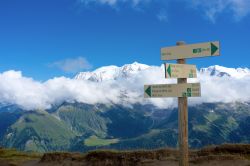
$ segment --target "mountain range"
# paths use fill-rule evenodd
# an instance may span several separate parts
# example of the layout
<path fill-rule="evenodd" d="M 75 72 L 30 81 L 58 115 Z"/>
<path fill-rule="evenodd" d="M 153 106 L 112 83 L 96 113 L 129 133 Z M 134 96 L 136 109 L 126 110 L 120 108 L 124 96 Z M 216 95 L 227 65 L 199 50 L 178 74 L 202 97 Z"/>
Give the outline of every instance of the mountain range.
<path fill-rule="evenodd" d="M 152 70 L 150 69 L 158 67 L 156 66 L 151 66 L 143 64 L 137 63 L 139 62 L 133 62 L 135 63 L 125 65 L 120 67 L 112 65 L 99 68 L 91 72 L 81 72 L 75 76 L 75 79 L 80 80 L 87 80 L 97 82 L 109 81 L 110 80 L 127 79 L 136 75 L 145 70 Z M 207 68 L 201 68 L 198 72 L 198 73 L 213 76 L 217 76 L 222 77 L 227 76 L 236 78 L 240 78 L 248 76 L 250 76 L 250 69 L 246 68 L 227 68 L 222 66 L 216 65 L 215 66 L 211 66 Z M 161 67 L 162 71 L 164 71 L 164 67 L 162 64 Z"/>
<path fill-rule="evenodd" d="M 73 81 L 90 82 L 87 85 L 103 86 L 107 84 L 114 89 L 118 88 L 119 96 L 120 99 L 115 103 L 113 99 L 108 102 L 96 102 L 92 103 L 67 100 L 55 103 L 49 108 L 26 109 L 17 104 L 6 103 L 2 102 L 0 106 L 0 146 L 27 151 L 45 152 L 54 151 L 86 151 L 105 148 L 114 149 L 150 149 L 166 147 L 177 147 L 178 128 L 176 100 L 170 101 L 176 105 L 161 105 L 162 102 L 167 104 L 168 100 L 162 100 L 138 102 L 144 100 L 136 98 L 142 98 L 143 94 L 131 96 L 133 91 L 143 93 L 143 90 L 136 91 L 139 87 L 143 88 L 143 84 L 140 80 L 142 76 L 154 77 L 155 73 L 160 72 L 159 76 L 165 73 L 163 67 L 145 65 L 136 62 L 121 67 L 113 66 L 102 67 L 91 72 L 81 72 L 74 77 Z M 236 69 L 219 66 L 212 66 L 207 68 L 201 68 L 198 72 L 199 79 L 205 84 L 204 91 L 217 97 L 216 100 L 212 100 L 208 97 L 201 101 L 190 99 L 189 114 L 189 144 L 191 148 L 197 148 L 209 145 L 228 143 L 250 143 L 250 102 L 248 94 L 243 94 L 237 98 L 238 92 L 241 93 L 236 86 L 237 94 L 234 90 L 232 98 L 230 93 L 222 101 L 218 100 L 217 94 L 224 95 L 219 91 L 221 87 L 227 88 L 235 84 L 246 85 L 250 77 L 250 70 L 246 68 L 238 68 Z M 218 91 L 211 93 L 209 87 L 209 82 L 218 83 Z M 243 87 L 243 91 L 248 92 L 247 87 Z M 118 87 L 121 84 L 127 85 L 122 88 Z M 159 82 L 165 81 L 163 76 Z M 159 81 L 147 79 L 144 81 Z M 129 88 L 133 84 L 139 84 Z M 220 81 L 224 85 L 219 85 Z M 110 95 L 104 93 L 103 96 Z M 124 87 L 128 88 L 127 92 Z"/>

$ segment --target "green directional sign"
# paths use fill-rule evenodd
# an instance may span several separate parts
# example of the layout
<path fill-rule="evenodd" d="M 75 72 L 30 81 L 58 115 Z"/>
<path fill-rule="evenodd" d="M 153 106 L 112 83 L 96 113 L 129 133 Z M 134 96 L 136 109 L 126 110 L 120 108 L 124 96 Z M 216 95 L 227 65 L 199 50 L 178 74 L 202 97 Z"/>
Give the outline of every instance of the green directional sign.
<path fill-rule="evenodd" d="M 148 85 L 144 85 L 144 97 L 147 98 L 155 98 L 174 97 L 197 97 L 201 96 L 200 87 L 200 83 L 186 83 L 182 84 L 162 84 Z"/>
<path fill-rule="evenodd" d="M 165 78 L 196 78 L 197 76 L 196 66 L 195 65 L 179 64 L 168 64 L 166 63 L 164 64 L 165 68 Z"/>
<path fill-rule="evenodd" d="M 164 60 L 173 60 L 177 59 L 194 58 L 210 56 L 219 56 L 220 54 L 220 43 L 217 41 L 213 42 L 209 42 L 196 44 L 184 45 L 179 46 L 167 47 L 161 49 L 161 59 Z"/>

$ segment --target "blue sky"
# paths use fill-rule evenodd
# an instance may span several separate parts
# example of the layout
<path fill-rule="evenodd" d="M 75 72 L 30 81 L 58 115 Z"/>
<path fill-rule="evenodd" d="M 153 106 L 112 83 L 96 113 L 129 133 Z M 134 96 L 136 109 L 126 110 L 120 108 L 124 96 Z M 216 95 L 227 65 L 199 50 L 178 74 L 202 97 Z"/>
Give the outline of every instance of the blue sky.
<path fill-rule="evenodd" d="M 78 71 L 92 70 L 101 66 L 108 65 L 116 65 L 120 66 L 127 63 L 131 63 L 135 61 L 151 65 L 159 65 L 163 62 L 160 59 L 160 48 L 164 46 L 173 46 L 179 40 L 183 40 L 189 43 L 195 43 L 220 40 L 221 44 L 221 56 L 212 58 L 203 58 L 188 60 L 188 63 L 195 64 L 199 67 L 206 67 L 212 65 L 220 65 L 228 67 L 250 67 L 250 51 L 249 47 L 250 41 L 250 0 L 212 0 L 208 1 L 204 0 L 2 0 L 0 3 L 0 72 L 11 70 L 21 70 L 25 76 L 31 77 L 37 80 L 45 80 L 58 76 L 66 76 L 71 77 Z"/>

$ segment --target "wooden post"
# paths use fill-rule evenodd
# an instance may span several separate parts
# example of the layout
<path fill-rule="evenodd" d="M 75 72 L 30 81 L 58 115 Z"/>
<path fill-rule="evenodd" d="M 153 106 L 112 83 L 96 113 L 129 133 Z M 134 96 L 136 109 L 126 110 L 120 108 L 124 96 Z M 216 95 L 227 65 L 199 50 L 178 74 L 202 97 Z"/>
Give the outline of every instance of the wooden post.
<path fill-rule="evenodd" d="M 179 152 L 179 166 L 187 166 L 189 165 L 188 146 L 188 108 L 187 97 L 178 97 L 178 130 L 179 132 L 178 136 Z M 178 78 L 177 84 L 187 83 L 187 78 Z M 187 60 L 183 59 L 178 59 L 177 62 L 179 64 L 185 64 Z M 180 41 L 175 44 L 178 46 L 185 45 L 185 42 L 181 41 Z"/>

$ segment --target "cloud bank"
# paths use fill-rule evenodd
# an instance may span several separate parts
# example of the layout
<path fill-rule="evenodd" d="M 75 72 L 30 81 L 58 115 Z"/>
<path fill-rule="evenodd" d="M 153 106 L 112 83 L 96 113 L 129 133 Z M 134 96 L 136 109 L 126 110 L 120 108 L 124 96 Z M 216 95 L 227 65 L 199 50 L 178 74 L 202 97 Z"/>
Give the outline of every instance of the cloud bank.
<path fill-rule="evenodd" d="M 207 17 L 210 21 L 215 22 L 217 17 L 221 14 L 224 13 L 230 12 L 232 13 L 235 20 L 238 21 L 242 19 L 243 17 L 247 16 L 250 12 L 250 1 L 248 0 L 205 0 L 192 0 L 191 3 L 192 6 L 197 10 L 202 10 L 203 12 Z"/>
<path fill-rule="evenodd" d="M 78 57 L 76 58 L 66 59 L 51 63 L 50 65 L 49 63 L 49 67 L 54 67 L 59 69 L 65 72 L 70 73 L 75 73 L 80 71 L 83 70 L 92 68 L 92 65 L 83 57 Z"/>
<path fill-rule="evenodd" d="M 94 4 L 92 3 L 97 4 L 101 4 L 113 6 L 113 7 L 121 3 L 125 4 L 123 3 L 132 4 L 134 6 L 136 6 L 140 4 L 141 3 L 146 3 L 152 0 L 79 0 L 79 2 L 84 4 L 87 5 L 92 4 L 90 3 Z"/>
<path fill-rule="evenodd" d="M 143 99 L 143 85 L 146 84 L 171 83 L 176 83 L 175 79 L 165 80 L 163 68 L 159 67 L 150 67 L 129 78 L 102 82 L 93 82 L 85 80 L 79 80 L 63 77 L 58 77 L 42 82 L 23 76 L 21 72 L 12 70 L 0 73 L 0 104 L 15 104 L 27 110 L 42 109 L 47 109 L 55 104 L 59 104 L 66 101 L 71 102 L 76 101 L 91 104 L 101 103 L 106 104 L 122 104 L 126 106 L 130 106 L 135 103 L 148 104 L 152 104 L 158 107 L 163 108 L 175 107 L 177 103 L 176 98 L 148 99 Z M 241 78 L 212 76 L 205 74 L 199 74 L 199 79 L 189 79 L 189 82 L 201 82 L 202 97 L 194 98 L 189 98 L 189 103 L 193 105 L 205 102 L 233 102 L 237 101 L 246 102 L 250 102 L 250 89 L 249 85 L 250 79 L 249 75 Z"/>
<path fill-rule="evenodd" d="M 214 23 L 216 22 L 217 17 L 223 14 L 228 13 L 232 14 L 234 19 L 234 20 L 238 21 L 242 19 L 244 17 L 250 14 L 250 1 L 248 0 L 179 0 L 178 3 L 181 2 L 183 3 L 183 6 L 187 6 L 191 7 L 191 10 L 199 10 L 202 15 L 206 16 L 207 19 Z M 94 4 L 103 5 L 107 5 L 115 9 L 115 8 L 119 7 L 120 8 L 124 7 L 124 5 L 128 5 L 135 8 L 136 9 L 151 5 L 152 4 L 156 4 L 160 6 L 161 10 L 166 10 L 168 5 L 172 3 L 177 1 L 171 0 L 138 0 L 77 0 L 82 4 L 87 5 Z M 160 12 L 155 16 L 161 21 L 166 21 L 167 19 L 167 13 L 165 12 Z"/>

